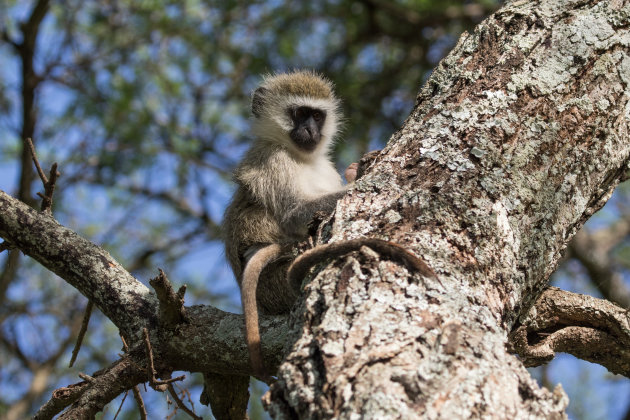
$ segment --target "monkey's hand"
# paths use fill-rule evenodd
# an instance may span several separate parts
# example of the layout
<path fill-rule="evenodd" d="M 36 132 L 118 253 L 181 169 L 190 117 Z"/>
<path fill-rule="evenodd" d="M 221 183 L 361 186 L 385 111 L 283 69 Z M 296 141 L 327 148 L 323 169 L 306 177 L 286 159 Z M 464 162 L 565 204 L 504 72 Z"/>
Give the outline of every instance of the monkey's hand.
<path fill-rule="evenodd" d="M 352 183 L 356 180 L 357 176 L 357 172 L 359 167 L 359 163 L 358 162 L 354 162 L 349 165 L 346 169 L 344 173 L 345 178 L 348 183 Z"/>

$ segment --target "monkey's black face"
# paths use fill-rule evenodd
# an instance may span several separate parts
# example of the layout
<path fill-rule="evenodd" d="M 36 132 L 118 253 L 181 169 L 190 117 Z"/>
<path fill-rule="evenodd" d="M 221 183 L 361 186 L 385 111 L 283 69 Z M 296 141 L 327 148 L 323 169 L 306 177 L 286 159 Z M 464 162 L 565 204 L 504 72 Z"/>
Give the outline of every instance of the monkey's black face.
<path fill-rule="evenodd" d="M 305 106 L 290 108 L 289 113 L 294 125 L 294 129 L 290 132 L 290 137 L 297 147 L 305 151 L 309 152 L 314 150 L 320 142 L 322 134 L 322 130 L 326 119 L 326 111 Z"/>

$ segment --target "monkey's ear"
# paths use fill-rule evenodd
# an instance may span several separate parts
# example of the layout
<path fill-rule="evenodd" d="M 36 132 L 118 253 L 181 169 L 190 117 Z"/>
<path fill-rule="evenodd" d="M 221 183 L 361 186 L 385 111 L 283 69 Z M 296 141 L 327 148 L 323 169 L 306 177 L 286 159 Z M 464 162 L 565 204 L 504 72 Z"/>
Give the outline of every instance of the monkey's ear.
<path fill-rule="evenodd" d="M 254 92 L 252 98 L 252 112 L 255 117 L 260 117 L 261 112 L 264 106 L 264 98 L 267 92 L 267 89 L 263 87 L 258 87 Z"/>

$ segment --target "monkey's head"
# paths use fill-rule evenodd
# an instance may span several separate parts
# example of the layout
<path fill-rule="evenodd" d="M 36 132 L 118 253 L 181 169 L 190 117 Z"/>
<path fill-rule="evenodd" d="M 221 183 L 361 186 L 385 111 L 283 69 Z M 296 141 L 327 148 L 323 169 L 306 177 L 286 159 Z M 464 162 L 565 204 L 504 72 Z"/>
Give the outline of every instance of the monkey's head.
<path fill-rule="evenodd" d="M 255 91 L 252 98 L 252 112 L 254 117 L 253 128 L 254 133 L 257 137 L 274 142 L 280 142 L 286 147 L 303 155 L 321 152 L 325 153 L 337 131 L 337 126 L 340 118 L 339 109 L 339 101 L 334 95 L 332 83 L 316 73 L 309 71 L 296 71 L 289 73 L 266 76 L 260 86 Z"/>

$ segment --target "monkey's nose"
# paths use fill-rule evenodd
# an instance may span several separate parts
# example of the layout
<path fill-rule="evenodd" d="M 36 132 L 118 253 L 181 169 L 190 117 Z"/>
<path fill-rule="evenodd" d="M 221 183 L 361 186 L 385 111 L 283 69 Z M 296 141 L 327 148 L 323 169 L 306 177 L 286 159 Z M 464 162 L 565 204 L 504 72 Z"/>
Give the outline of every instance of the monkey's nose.
<path fill-rule="evenodd" d="M 318 140 L 319 129 L 313 117 L 309 117 L 307 121 L 306 120 L 305 128 L 309 136 L 312 140 Z"/>

